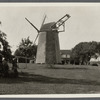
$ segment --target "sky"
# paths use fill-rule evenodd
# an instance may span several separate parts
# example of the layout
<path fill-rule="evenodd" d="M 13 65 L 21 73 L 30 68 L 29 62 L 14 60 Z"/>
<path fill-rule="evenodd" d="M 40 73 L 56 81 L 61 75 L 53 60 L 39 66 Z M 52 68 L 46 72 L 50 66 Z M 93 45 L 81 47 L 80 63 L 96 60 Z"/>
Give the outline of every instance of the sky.
<path fill-rule="evenodd" d="M 21 41 L 22 38 L 26 38 L 29 36 L 31 41 L 33 41 L 34 42 L 37 32 L 25 19 L 25 17 L 29 19 L 38 29 L 40 29 L 43 18 L 46 13 L 47 17 L 45 21 L 45 23 L 46 23 L 54 21 L 56 22 L 58 20 L 66 14 L 69 14 L 71 17 L 66 21 L 65 26 L 65 32 L 61 32 L 59 33 L 60 49 L 71 49 L 77 44 L 80 42 L 86 42 L 95 41 L 100 42 L 100 4 L 95 4 L 97 3 L 91 4 L 78 4 L 76 3 L 71 5 L 71 4 L 64 3 L 63 5 L 62 3 L 60 4 L 40 4 L 36 3 L 38 4 L 5 4 L 0 4 L 0 20 L 2 23 L 2 25 L 0 25 L 0 30 L 6 33 L 7 35 L 7 40 L 9 43 L 11 47 L 12 52 L 14 52 Z M 38 42 L 39 41 L 35 42 L 38 43 Z"/>

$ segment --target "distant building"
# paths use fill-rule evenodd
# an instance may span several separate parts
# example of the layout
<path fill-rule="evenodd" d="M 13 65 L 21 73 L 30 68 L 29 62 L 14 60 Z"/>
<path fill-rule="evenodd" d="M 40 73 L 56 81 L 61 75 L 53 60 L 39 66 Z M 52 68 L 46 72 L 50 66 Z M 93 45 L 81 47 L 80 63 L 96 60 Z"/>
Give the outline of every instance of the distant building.
<path fill-rule="evenodd" d="M 17 58 L 17 63 L 34 63 L 34 59 L 32 58 L 25 57 L 21 56 L 13 56 L 13 58 Z"/>
<path fill-rule="evenodd" d="M 90 61 L 90 65 L 97 65 L 95 64 L 100 65 L 100 55 L 96 53 L 95 55 L 91 56 L 89 63 Z"/>
<path fill-rule="evenodd" d="M 69 64 L 70 63 L 71 51 L 72 50 L 60 50 L 60 52 L 62 64 Z"/>

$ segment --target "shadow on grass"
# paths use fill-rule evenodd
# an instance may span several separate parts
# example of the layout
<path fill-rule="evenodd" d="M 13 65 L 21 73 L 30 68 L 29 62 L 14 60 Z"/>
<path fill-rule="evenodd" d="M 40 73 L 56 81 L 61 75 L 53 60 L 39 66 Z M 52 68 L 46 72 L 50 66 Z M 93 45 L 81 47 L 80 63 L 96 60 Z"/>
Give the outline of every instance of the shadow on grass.
<path fill-rule="evenodd" d="M 52 69 L 50 70 L 55 69 L 59 69 L 57 70 L 61 69 L 72 70 L 88 70 L 88 67 L 80 66 L 81 67 L 74 66 L 68 67 L 64 66 L 64 68 L 62 64 L 62 66 L 48 65 L 44 67 L 46 68 L 44 69 Z"/>
<path fill-rule="evenodd" d="M 48 68 L 51 69 L 60 69 L 73 70 L 88 70 L 88 68 L 64 68 L 58 67 L 60 68 L 56 67 L 49 68 L 51 67 Z"/>
<path fill-rule="evenodd" d="M 92 85 L 97 86 L 95 85 L 100 85 L 100 82 L 94 81 L 83 79 L 74 79 L 60 78 L 54 78 L 41 75 L 32 74 L 24 73 L 20 73 L 19 78 L 14 79 L 16 78 L 7 78 L 3 79 L 5 78 L 0 79 L 0 83 L 4 83 L 11 84 L 17 83 L 32 82 L 36 82 L 46 84 L 44 83 L 49 84 L 72 84 L 87 85 Z"/>

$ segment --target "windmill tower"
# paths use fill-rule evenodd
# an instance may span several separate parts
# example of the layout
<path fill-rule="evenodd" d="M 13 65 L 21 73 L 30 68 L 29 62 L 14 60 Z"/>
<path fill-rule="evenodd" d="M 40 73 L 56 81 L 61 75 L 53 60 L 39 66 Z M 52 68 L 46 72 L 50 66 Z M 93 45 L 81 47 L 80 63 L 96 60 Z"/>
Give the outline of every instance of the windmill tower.
<path fill-rule="evenodd" d="M 38 45 L 36 59 L 36 63 L 41 63 L 50 64 L 54 64 L 61 63 L 60 48 L 59 44 L 59 40 L 58 33 L 60 32 L 64 32 L 65 30 L 65 21 L 66 21 L 71 17 L 67 14 L 64 16 L 56 22 L 52 22 L 44 24 L 44 23 L 46 16 L 45 16 L 40 29 L 39 31 L 26 17 L 25 19 L 36 29 L 38 33 L 35 40 L 36 41 L 39 36 L 38 42 Z M 61 31 L 59 31 L 59 27 L 62 26 L 63 26 L 63 30 Z"/>

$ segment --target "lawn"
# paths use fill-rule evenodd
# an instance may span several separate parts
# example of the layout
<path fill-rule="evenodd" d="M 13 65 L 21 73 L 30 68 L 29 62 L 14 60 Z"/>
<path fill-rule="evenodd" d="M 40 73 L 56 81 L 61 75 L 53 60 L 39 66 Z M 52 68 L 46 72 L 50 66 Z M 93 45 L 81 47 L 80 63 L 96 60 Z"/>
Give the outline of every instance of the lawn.
<path fill-rule="evenodd" d="M 100 66 L 96 66 L 78 65 L 48 65 L 32 64 L 22 65 L 24 64 L 19 64 L 19 70 L 18 68 L 19 73 L 19 77 L 17 78 L 1 78 L 0 81 L 0 94 L 69 94 L 86 93 L 100 93 Z"/>

